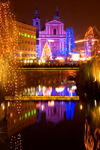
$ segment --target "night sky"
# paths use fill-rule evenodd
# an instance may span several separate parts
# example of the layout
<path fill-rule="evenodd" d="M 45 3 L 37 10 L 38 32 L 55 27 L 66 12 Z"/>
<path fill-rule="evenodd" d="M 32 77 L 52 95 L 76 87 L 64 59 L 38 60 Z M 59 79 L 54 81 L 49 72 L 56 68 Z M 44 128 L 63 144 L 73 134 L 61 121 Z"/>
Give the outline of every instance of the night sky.
<path fill-rule="evenodd" d="M 99 31 L 100 31 L 100 0 L 57 0 L 59 1 L 55 0 L 9 0 L 11 3 L 11 9 L 14 13 L 16 16 L 16 17 L 18 20 L 32 25 L 32 20 L 34 16 L 36 7 L 37 4 L 38 11 L 41 21 L 41 27 L 42 29 L 46 21 L 46 18 L 48 22 L 49 21 L 53 20 L 56 10 L 57 6 L 58 7 L 59 13 L 61 20 L 63 19 L 65 29 L 71 27 L 73 27 L 74 31 L 74 34 L 76 39 L 84 37 L 85 33 L 89 26 L 96 26 Z"/>

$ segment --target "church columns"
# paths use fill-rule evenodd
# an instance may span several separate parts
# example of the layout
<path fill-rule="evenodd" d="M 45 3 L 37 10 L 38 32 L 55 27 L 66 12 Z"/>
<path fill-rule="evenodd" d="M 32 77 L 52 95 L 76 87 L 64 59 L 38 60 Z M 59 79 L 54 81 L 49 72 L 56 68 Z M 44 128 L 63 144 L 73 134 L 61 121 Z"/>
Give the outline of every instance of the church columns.
<path fill-rule="evenodd" d="M 60 49 L 64 51 L 64 39 L 61 41 L 60 39 L 59 44 L 59 49 Z"/>
<path fill-rule="evenodd" d="M 61 24 L 60 26 L 60 36 L 61 34 Z"/>
<path fill-rule="evenodd" d="M 48 26 L 46 24 L 46 34 L 48 34 Z"/>
<path fill-rule="evenodd" d="M 62 35 L 63 33 L 63 25 L 62 27 Z"/>
<path fill-rule="evenodd" d="M 64 52 L 64 41 L 62 41 L 62 49 Z"/>
<path fill-rule="evenodd" d="M 49 26 L 49 36 L 50 34 L 50 24 Z"/>
<path fill-rule="evenodd" d="M 41 44 L 41 40 L 40 38 L 39 43 L 40 55 L 42 55 Z"/>
<path fill-rule="evenodd" d="M 59 46 L 61 50 L 61 41 L 59 42 L 60 44 L 60 46 Z"/>

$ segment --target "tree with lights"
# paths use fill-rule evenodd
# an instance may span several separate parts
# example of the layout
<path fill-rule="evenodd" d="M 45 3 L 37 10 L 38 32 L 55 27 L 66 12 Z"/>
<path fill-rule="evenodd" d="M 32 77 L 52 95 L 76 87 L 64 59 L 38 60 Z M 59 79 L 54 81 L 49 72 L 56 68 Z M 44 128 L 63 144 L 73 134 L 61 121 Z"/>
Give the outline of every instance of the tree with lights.
<path fill-rule="evenodd" d="M 74 39 L 74 32 L 72 26 L 71 29 L 66 29 L 66 41 L 65 46 L 66 44 L 65 51 L 65 57 L 69 55 L 71 52 L 71 50 L 73 50 L 75 46 Z"/>
<path fill-rule="evenodd" d="M 69 42 L 70 34 L 70 30 L 68 29 L 66 29 L 66 41 L 65 46 L 66 44 L 65 53 L 65 57 L 68 56 L 69 50 Z"/>
<path fill-rule="evenodd" d="M 10 5 L 10 3 L 9 1 L 4 3 L 0 2 L 0 80 L 1 90 L 3 94 L 3 96 L 8 95 L 17 95 L 18 93 L 19 84 L 22 84 L 22 77 L 20 67 L 18 64 L 18 63 L 14 56 L 14 53 L 16 53 L 15 49 L 16 49 L 18 38 L 18 32 L 15 19 L 15 16 L 11 13 L 9 5 Z"/>
<path fill-rule="evenodd" d="M 72 26 L 71 29 L 71 49 L 74 49 L 75 45 L 74 40 L 74 32 Z"/>
<path fill-rule="evenodd" d="M 46 60 L 51 60 L 52 58 L 52 54 L 50 50 L 50 48 L 47 42 L 46 42 L 44 47 L 42 53 L 41 59 Z"/>

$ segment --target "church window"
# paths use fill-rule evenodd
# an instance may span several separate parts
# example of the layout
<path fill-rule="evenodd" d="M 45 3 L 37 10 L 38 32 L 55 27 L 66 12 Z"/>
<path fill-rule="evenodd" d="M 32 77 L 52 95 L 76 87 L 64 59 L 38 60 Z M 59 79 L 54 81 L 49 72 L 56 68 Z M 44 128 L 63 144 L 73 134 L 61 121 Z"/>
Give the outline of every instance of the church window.
<path fill-rule="evenodd" d="M 38 22 L 36 22 L 36 25 L 38 25 Z"/>
<path fill-rule="evenodd" d="M 56 29 L 54 29 L 53 32 L 54 35 L 56 35 Z"/>

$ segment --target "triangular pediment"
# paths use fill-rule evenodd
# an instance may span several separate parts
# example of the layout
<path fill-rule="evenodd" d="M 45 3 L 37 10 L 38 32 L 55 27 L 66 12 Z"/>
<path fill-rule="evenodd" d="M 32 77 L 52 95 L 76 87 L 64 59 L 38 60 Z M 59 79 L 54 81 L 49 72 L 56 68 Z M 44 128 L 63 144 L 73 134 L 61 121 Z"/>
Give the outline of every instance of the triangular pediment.
<path fill-rule="evenodd" d="M 47 24 L 65 24 L 57 20 L 53 20 L 46 23 Z"/>

